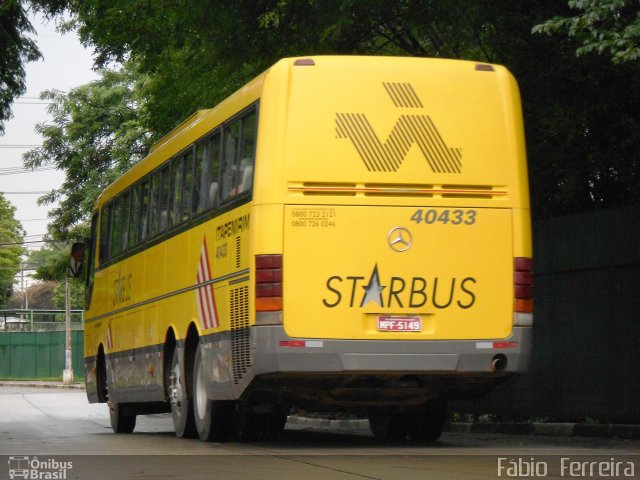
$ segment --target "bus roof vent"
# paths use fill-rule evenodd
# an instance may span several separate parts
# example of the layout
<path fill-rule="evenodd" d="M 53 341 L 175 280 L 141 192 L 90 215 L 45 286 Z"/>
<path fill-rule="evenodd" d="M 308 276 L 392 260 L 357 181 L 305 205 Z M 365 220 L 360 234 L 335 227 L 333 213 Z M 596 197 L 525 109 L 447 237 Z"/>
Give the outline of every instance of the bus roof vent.
<path fill-rule="evenodd" d="M 294 61 L 294 66 L 315 66 L 315 62 L 313 59 L 309 58 L 301 58 L 303 59 L 298 59 Z"/>
<path fill-rule="evenodd" d="M 475 70 L 478 71 L 488 71 L 492 72 L 496 70 L 494 68 L 492 65 L 488 64 L 476 64 L 475 66 Z"/>

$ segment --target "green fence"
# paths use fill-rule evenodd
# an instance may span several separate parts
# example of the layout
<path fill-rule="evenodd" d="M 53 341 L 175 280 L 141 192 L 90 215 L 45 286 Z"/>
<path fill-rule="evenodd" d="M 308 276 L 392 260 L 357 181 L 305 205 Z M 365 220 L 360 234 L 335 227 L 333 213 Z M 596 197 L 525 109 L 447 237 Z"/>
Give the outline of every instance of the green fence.
<path fill-rule="evenodd" d="M 513 417 L 536 417 L 559 421 L 572 421 L 590 419 L 597 421 L 639 423 L 640 419 L 640 278 L 640 206 L 623 209 L 585 213 L 539 221 L 534 224 L 534 312 L 533 347 L 529 374 L 478 402 L 459 402 L 452 411 L 501 414 Z"/>
<path fill-rule="evenodd" d="M 52 332 L 12 332 L 0 333 L 0 378 L 7 379 L 61 378 L 65 365 L 65 332 L 56 331 Z M 84 346 L 83 331 L 72 331 L 72 358 L 74 375 L 76 379 L 84 377 Z"/>

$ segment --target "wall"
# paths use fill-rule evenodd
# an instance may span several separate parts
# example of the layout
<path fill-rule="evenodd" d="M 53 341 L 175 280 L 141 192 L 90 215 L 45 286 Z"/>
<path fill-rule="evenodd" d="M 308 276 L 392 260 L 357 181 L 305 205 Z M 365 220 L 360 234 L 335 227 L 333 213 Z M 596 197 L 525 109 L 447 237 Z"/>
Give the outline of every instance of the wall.
<path fill-rule="evenodd" d="M 479 402 L 460 402 L 452 407 L 456 410 L 571 421 L 591 419 L 601 421 L 640 422 L 640 207 L 621 210 L 596 212 L 544 220 L 534 224 L 534 282 L 535 310 L 532 360 L 529 374 Z"/>

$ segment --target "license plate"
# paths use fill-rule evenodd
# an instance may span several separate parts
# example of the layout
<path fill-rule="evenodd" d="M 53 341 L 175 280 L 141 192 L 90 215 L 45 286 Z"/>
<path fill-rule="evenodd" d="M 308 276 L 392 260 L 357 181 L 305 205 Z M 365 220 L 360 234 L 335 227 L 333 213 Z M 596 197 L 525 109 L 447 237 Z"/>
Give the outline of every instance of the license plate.
<path fill-rule="evenodd" d="M 420 332 L 422 329 L 422 325 L 421 318 L 416 316 L 397 317 L 393 316 L 379 316 L 377 320 L 378 330 L 381 331 L 414 332 Z"/>

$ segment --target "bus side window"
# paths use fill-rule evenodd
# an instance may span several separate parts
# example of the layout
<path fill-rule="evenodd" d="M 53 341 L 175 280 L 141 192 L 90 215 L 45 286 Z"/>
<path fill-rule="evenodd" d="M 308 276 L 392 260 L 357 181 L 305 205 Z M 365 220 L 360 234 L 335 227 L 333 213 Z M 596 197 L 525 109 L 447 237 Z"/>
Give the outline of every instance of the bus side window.
<path fill-rule="evenodd" d="M 208 192 L 208 200 L 209 208 L 213 208 L 217 204 L 217 200 L 219 187 L 219 174 L 222 145 L 222 135 L 219 130 L 210 140 L 210 156 L 208 160 L 210 172 Z"/>
<path fill-rule="evenodd" d="M 100 215 L 100 229 L 99 252 L 99 263 L 101 264 L 109 260 L 109 251 L 110 229 L 113 206 L 113 201 L 102 208 Z"/>
<path fill-rule="evenodd" d="M 159 205 L 160 181 L 160 175 L 158 171 L 152 177 L 150 182 L 149 205 L 148 216 L 149 214 L 148 223 L 148 238 L 153 238 L 158 232 Z"/>
<path fill-rule="evenodd" d="M 166 203 L 169 208 L 168 214 L 170 228 L 179 224 L 181 220 L 181 207 L 182 205 L 184 161 L 184 157 L 176 157 L 171 162 L 171 186 L 169 190 L 170 197 L 168 198 Z"/>
<path fill-rule="evenodd" d="M 111 224 L 111 230 L 110 251 L 109 255 L 111 259 L 115 257 L 121 252 L 122 219 L 123 209 L 122 210 L 123 201 L 123 197 L 119 196 L 114 200 L 113 217 Z"/>
<path fill-rule="evenodd" d="M 148 224 L 150 203 L 149 186 L 149 181 L 147 178 L 140 186 L 140 210 L 141 208 L 139 231 L 139 236 L 140 242 L 144 242 L 146 240 L 148 231 Z"/>
<path fill-rule="evenodd" d="M 140 221 L 141 192 L 142 184 L 137 184 L 131 190 L 131 204 L 129 216 L 128 233 L 128 244 L 129 248 L 133 248 L 138 245 L 139 241 L 140 227 L 139 229 Z"/>
<path fill-rule="evenodd" d="M 131 195 L 130 191 L 128 191 L 122 195 L 121 206 L 122 213 L 121 214 L 122 219 L 121 222 L 120 252 L 121 253 L 126 252 L 129 246 L 129 239 L 128 234 L 129 220 L 131 213 L 131 209 L 130 205 Z"/>
<path fill-rule="evenodd" d="M 193 211 L 195 216 L 203 212 L 205 208 L 206 198 L 206 186 L 205 175 L 206 159 L 208 152 L 208 141 L 200 142 L 196 147 L 196 153 L 194 171 Z"/>
<path fill-rule="evenodd" d="M 238 194 L 246 192 L 251 189 L 253 181 L 253 166 L 255 161 L 256 143 L 256 122 L 257 116 L 255 110 L 243 118 L 242 123 L 242 159 L 239 165 L 239 170 L 237 190 Z"/>
<path fill-rule="evenodd" d="M 224 147 L 222 156 L 221 175 L 221 198 L 223 202 L 237 195 L 238 170 L 237 159 L 239 154 L 240 140 L 240 120 L 238 119 L 224 127 Z"/>
<path fill-rule="evenodd" d="M 159 208 L 158 231 L 160 233 L 166 231 L 168 224 L 168 219 L 170 204 L 170 165 L 166 165 L 160 172 L 160 185 Z"/>
<path fill-rule="evenodd" d="M 194 184 L 193 179 L 194 157 L 193 152 L 189 151 L 184 158 L 184 168 L 182 194 L 182 221 L 185 221 L 189 219 L 191 215 L 193 184 Z"/>
<path fill-rule="evenodd" d="M 196 186 L 194 196 L 195 213 L 198 214 L 211 209 L 216 205 L 216 201 L 218 188 L 218 170 L 219 164 L 221 135 L 219 130 L 212 137 L 198 145 L 196 150 L 195 173 L 194 181 Z"/>

